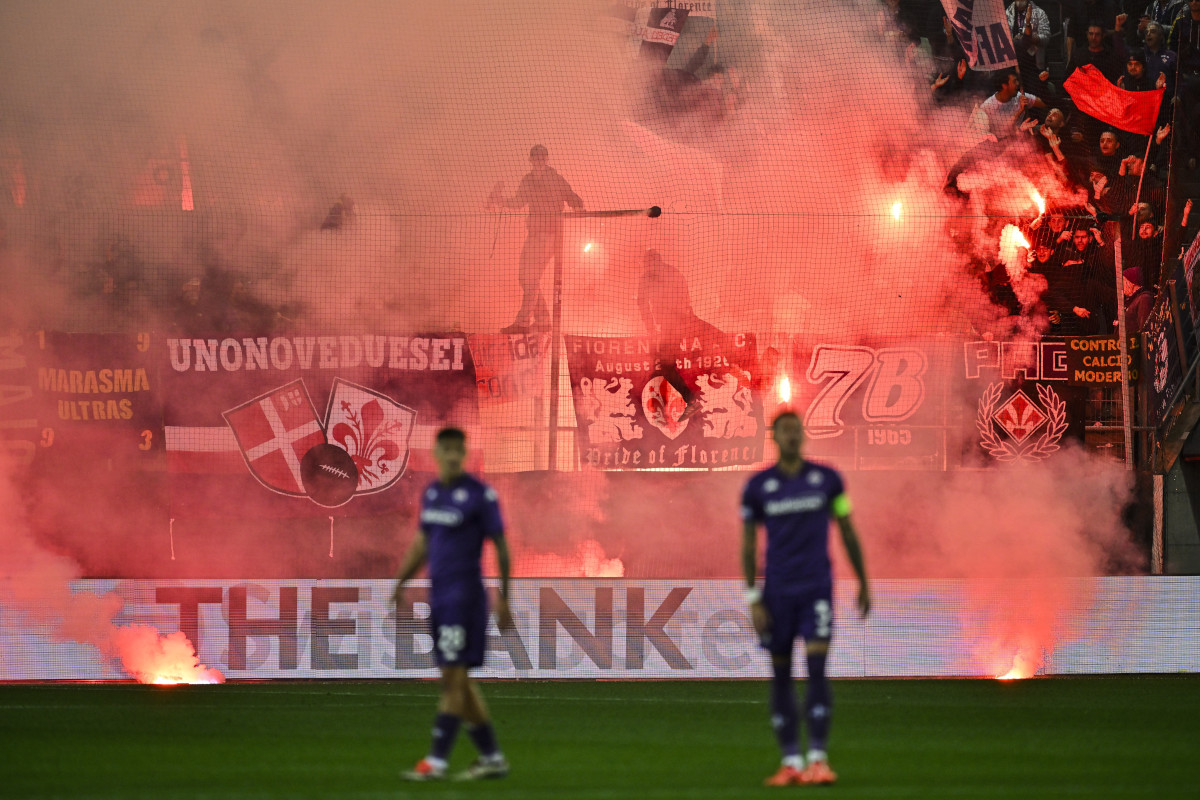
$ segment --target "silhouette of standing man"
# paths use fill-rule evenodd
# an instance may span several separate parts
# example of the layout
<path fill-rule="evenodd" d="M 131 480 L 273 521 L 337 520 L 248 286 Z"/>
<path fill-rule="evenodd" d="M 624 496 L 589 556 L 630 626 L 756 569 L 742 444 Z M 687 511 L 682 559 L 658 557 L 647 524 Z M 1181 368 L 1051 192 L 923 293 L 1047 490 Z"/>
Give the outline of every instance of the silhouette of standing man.
<path fill-rule="evenodd" d="M 720 331 L 696 315 L 691 304 L 686 278 L 678 268 L 666 262 L 656 250 L 648 250 L 645 255 L 644 268 L 637 290 L 637 305 L 645 328 L 654 342 L 654 350 L 657 361 L 656 372 L 679 393 L 686 404 L 677 421 L 682 422 L 700 410 L 701 404 L 679 371 L 676 362 L 681 342 L 704 336 L 718 342 L 721 336 Z"/>
<path fill-rule="evenodd" d="M 528 207 L 527 234 L 520 258 L 519 281 L 523 294 L 522 304 L 513 323 L 502 329 L 502 333 L 519 333 L 527 330 L 548 331 L 550 327 L 550 315 L 541 292 L 541 280 L 548 262 L 554 258 L 561 258 L 563 229 L 562 214 L 564 202 L 576 211 L 584 209 L 584 203 L 563 177 L 548 165 L 548 148 L 539 144 L 532 147 L 529 154 L 531 169 L 522 179 L 514 195 L 505 198 L 502 184 L 497 184 L 489 199 L 489 204 L 516 209 Z"/>

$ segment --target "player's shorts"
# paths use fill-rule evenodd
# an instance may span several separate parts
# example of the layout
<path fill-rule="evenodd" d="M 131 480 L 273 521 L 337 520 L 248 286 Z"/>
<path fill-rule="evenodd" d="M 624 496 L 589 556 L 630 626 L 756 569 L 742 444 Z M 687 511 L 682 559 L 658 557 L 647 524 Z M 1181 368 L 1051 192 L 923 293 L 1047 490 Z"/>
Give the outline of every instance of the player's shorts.
<path fill-rule="evenodd" d="M 824 586 L 792 594 L 764 592 L 763 600 L 771 618 L 771 625 L 767 635 L 760 637 L 760 644 L 773 655 L 790 655 L 797 637 L 809 641 L 828 641 L 832 634 L 832 586 Z"/>
<path fill-rule="evenodd" d="M 478 667 L 484 663 L 488 609 L 486 595 L 481 587 L 478 592 L 470 591 L 459 593 L 445 599 L 433 598 L 431 605 L 430 626 L 436 663 L 440 666 L 455 665 Z"/>

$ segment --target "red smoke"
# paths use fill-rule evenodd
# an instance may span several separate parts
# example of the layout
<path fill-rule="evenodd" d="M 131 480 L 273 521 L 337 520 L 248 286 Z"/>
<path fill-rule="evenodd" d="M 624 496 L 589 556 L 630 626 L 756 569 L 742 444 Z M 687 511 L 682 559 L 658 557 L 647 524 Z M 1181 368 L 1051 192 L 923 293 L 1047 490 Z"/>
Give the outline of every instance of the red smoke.
<path fill-rule="evenodd" d="M 809 344 L 919 341 L 973 335 L 996 315 L 945 229 L 954 218 L 980 258 L 996 257 L 997 221 L 1033 216 L 1039 193 L 1053 205 L 1072 204 L 1054 179 L 984 166 L 958 180 L 971 197 L 962 209 L 941 190 L 948 168 L 981 137 L 970 125 L 971 105 L 925 107 L 924 64 L 908 64 L 870 29 L 876 4 L 823 1 L 798 15 L 784 5 L 751 4 L 721 20 L 720 59 L 743 75 L 742 105 L 719 122 L 692 117 L 655 119 L 631 74 L 627 44 L 594 34 L 579 10 L 557 2 L 339 5 L 299 3 L 286 10 L 212 4 L 169 6 L 4 11 L 0 108 L 26 143 L 30 192 L 0 275 L 21 306 L 86 326 L 101 315 L 49 279 L 43 260 L 73 268 L 96 257 L 122 187 L 158 143 L 185 164 L 197 222 L 178 230 L 149 213 L 126 222 L 159 300 L 203 273 L 208 258 L 244 275 L 263 302 L 301 309 L 308 331 L 450 329 L 491 332 L 510 321 L 521 297 L 516 272 L 526 231 L 518 214 L 486 216 L 479 207 L 495 180 L 516 186 L 531 143 L 546 142 L 554 165 L 593 208 L 663 206 L 664 216 L 609 224 L 569 221 L 563 316 L 568 332 L 599 335 L 641 332 L 633 298 L 644 248 L 654 246 L 687 275 L 695 312 L 723 330 L 792 333 Z M 1062 453 L 1048 466 L 973 471 L 851 474 L 850 488 L 873 577 L 961 579 L 971 587 L 959 622 L 978 642 L 979 663 L 992 675 L 1038 663 L 1065 610 L 1080 599 L 1070 580 L 1133 564 L 1118 518 L 1129 487 L 1121 467 L 1082 453 Z M 648 473 L 633 481 L 601 475 L 495 477 L 512 531 L 517 576 L 737 577 L 737 494 L 747 474 L 711 473 L 700 481 Z M 50 491 L 31 499 L 0 478 L 0 594 L 35 627 L 93 644 L 137 675 L 205 673 L 179 638 L 116 627 L 120 599 L 69 591 L 80 565 L 35 539 L 24 505 L 37 502 L 36 522 L 93 574 L 204 570 L 245 575 L 299 574 L 295 522 L 264 521 L 258 542 L 191 539 L 177 564 L 99 536 L 87 519 L 120 519 L 135 505 L 94 490 Z M 358 561 L 336 562 L 357 576 L 387 576 L 408 536 L 363 526 Z M 356 219 L 333 232 L 317 226 L 342 191 L 357 198 Z M 21 226 L 55 232 L 54 253 L 22 252 Z M 1017 595 L 995 588 L 1028 577 L 1029 589 Z M 1035 613 L 1033 625 L 1005 613 L 1015 605 Z M 79 197 L 52 194 L 59 187 L 81 187 Z M 155 666 L 167 651 L 180 668 Z M 816 64 L 812 53 L 841 55 Z"/>
<path fill-rule="evenodd" d="M 144 625 L 133 625 L 115 628 L 110 641 L 118 653 L 125 669 L 141 683 L 165 685 L 180 684 L 209 684 L 224 683 L 224 674 L 198 663 L 192 644 L 180 630 L 164 637 L 155 628 Z"/>
<path fill-rule="evenodd" d="M 13 457 L 0 447 L 0 603 L 7 618 L 19 620 L 29 633 L 47 635 L 55 641 L 75 641 L 92 645 L 107 657 L 118 660 L 126 672 L 142 683 L 223 683 L 221 672 L 198 665 L 193 646 L 181 631 L 163 637 L 155 628 L 144 625 L 123 626 L 114 623 L 124 604 L 116 593 L 73 592 L 70 583 L 81 576 L 79 565 L 66 555 L 54 553 L 39 544 L 31 528 Z"/>

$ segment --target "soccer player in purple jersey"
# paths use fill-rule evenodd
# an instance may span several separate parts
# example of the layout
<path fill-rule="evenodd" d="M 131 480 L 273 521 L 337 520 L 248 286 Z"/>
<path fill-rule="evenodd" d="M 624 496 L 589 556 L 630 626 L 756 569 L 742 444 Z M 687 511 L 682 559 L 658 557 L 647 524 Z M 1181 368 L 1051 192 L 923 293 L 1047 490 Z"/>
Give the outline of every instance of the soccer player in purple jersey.
<path fill-rule="evenodd" d="M 803 426 L 798 414 L 787 410 L 776 417 L 771 428 L 779 453 L 778 463 L 749 479 L 742 498 L 743 538 L 742 558 L 752 619 L 762 646 L 770 652 L 773 674 L 771 689 L 771 719 L 783 756 L 779 770 L 764 782 L 769 786 L 830 784 L 837 780 L 827 761 L 826 746 L 832 711 L 831 689 L 824 670 L 832 631 L 832 572 L 828 549 L 830 515 L 836 519 L 846 551 L 859 580 L 858 608 L 864 616 L 870 611 L 870 594 L 862 550 L 850 516 L 850 504 L 838 471 L 803 459 L 801 453 L 804 437 Z M 804 639 L 808 672 L 805 713 L 808 735 L 807 761 L 800 751 L 798 711 L 792 676 L 792 652 L 795 638 Z M 763 587 L 756 585 L 757 533 L 760 524 L 767 530 L 767 544 Z"/>
<path fill-rule="evenodd" d="M 488 603 L 480 563 L 484 539 L 492 539 L 500 572 L 500 588 L 495 609 L 498 626 L 505 631 L 514 625 L 507 602 L 509 583 L 509 556 L 495 490 L 464 471 L 465 433 L 453 427 L 438 431 L 433 452 L 438 468 L 438 478 L 429 485 L 422 498 L 419 532 L 400 569 L 392 600 L 399 606 L 402 602 L 405 582 L 414 576 L 425 562 L 429 562 L 431 623 L 435 657 L 441 672 L 441 692 L 430 752 L 403 776 L 412 781 L 443 779 L 458 731 L 462 722 L 481 756 L 457 779 L 501 778 L 507 775 L 510 767 L 498 746 L 489 715 L 478 687 L 467 671 L 484 663 Z"/>

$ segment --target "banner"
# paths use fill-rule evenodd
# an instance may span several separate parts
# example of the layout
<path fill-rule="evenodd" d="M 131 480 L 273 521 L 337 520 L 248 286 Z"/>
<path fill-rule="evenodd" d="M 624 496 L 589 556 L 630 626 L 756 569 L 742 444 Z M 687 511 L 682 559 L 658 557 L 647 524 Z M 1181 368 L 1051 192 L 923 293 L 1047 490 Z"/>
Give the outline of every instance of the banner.
<path fill-rule="evenodd" d="M 1185 354 L 1180 352 L 1175 317 L 1170 303 L 1163 300 L 1156 304 L 1143 328 L 1143 335 L 1145 340 L 1147 369 L 1151 376 L 1148 409 L 1149 423 L 1157 427 L 1163 423 L 1171 410 L 1171 402 L 1182 383 L 1185 369 Z"/>
<path fill-rule="evenodd" d="M 805 419 L 808 455 L 830 461 L 844 469 L 940 469 L 944 464 L 945 442 L 943 389 L 949 374 L 947 349 L 931 344 L 914 344 L 898 347 L 871 347 L 863 345 L 818 344 L 811 347 L 793 347 L 787 379 L 793 399 L 781 398 L 777 381 L 775 401 L 795 409 Z"/>
<path fill-rule="evenodd" d="M 1037 462 L 1052 457 L 1068 437 L 1082 441 L 1084 430 L 1084 408 L 1086 389 L 1068 385 L 1067 342 L 1060 340 L 1001 342 L 985 340 L 964 343 L 961 377 L 964 382 L 963 434 L 964 458 L 967 465 L 991 461 L 1004 463 Z"/>
<path fill-rule="evenodd" d="M 764 459 L 764 421 L 761 395 L 752 388 L 759 369 L 754 334 L 725 335 L 708 325 L 696 335 L 658 345 L 648 337 L 600 337 L 565 336 L 578 430 L 578 441 L 584 467 L 600 469 L 662 469 L 714 468 L 756 464 Z M 681 386 L 694 394 L 700 409 L 689 417 Z"/>
<path fill-rule="evenodd" d="M 78 460 L 117 459 L 126 465 L 152 452 L 162 452 L 163 437 L 158 377 L 151 352 L 152 334 L 73 334 L 38 330 L 29 353 L 36 376 L 35 392 L 42 445 L 39 457 L 56 460 L 62 468 Z"/>
<path fill-rule="evenodd" d="M 1048 337 L 1043 340 L 1043 349 L 1054 353 L 1054 357 L 1058 358 L 1057 346 L 1050 343 L 1062 341 L 1065 347 L 1067 383 L 1071 385 L 1104 386 L 1120 383 L 1121 377 L 1120 341 L 1117 337 L 1090 336 L 1086 337 L 1071 337 L 1060 340 Z M 1128 381 L 1132 384 L 1138 383 L 1140 372 L 1138 366 L 1140 362 L 1141 336 L 1135 333 L 1128 337 L 1127 349 Z"/>
<path fill-rule="evenodd" d="M 391 491 L 410 468 L 432 471 L 428 454 L 435 430 L 445 425 L 474 426 L 477 406 L 474 366 L 465 334 L 428 335 L 296 336 L 197 339 L 167 339 L 160 368 L 164 376 L 163 410 L 173 515 L 259 517 L 326 515 L 329 509 L 345 507 L 351 514 L 368 515 L 406 505 L 403 494 Z"/>
<path fill-rule="evenodd" d="M 873 580 L 873 611 L 866 622 L 855 611 L 856 580 L 835 580 L 833 610 L 834 639 L 828 669 L 832 677 L 994 677 L 1004 673 L 1019 655 L 1030 660 L 1038 675 L 1200 672 L 1200 631 L 1194 610 L 1200 577 L 1128 577 L 1066 579 L 1060 591 L 1079 600 L 1062 609 L 1049 629 L 1043 610 L 1014 600 L 1045 590 L 1045 578 L 977 583 L 953 580 Z M 436 678 L 425 581 L 413 581 L 402 608 L 393 609 L 391 580 L 84 580 L 71 584 L 76 592 L 116 593 L 125 603 L 116 625 L 148 624 L 166 635 L 181 630 L 195 646 L 198 661 L 232 679 Z M 510 603 L 516 627 L 503 635 L 489 620 L 485 665 L 472 673 L 481 678 L 558 679 L 765 679 L 770 675 L 769 660 L 754 636 L 739 580 L 516 580 L 511 585 Z M 124 680 L 129 676 L 92 646 L 53 639 L 47 628 L 16 624 L 6 608 L 0 613 L 0 680 Z M 1035 630 L 1036 652 L 1021 652 L 1012 632 Z"/>
<path fill-rule="evenodd" d="M 1200 325 L 1200 284 L 1200 280 L 1196 275 L 1196 268 L 1200 261 L 1200 233 L 1199 231 L 1186 251 L 1183 260 L 1184 273 L 1187 292 L 1188 304 L 1190 308 L 1190 317 L 1194 326 Z"/>
<path fill-rule="evenodd" d="M 973 70 L 988 71 L 1016 67 L 1017 59 L 1002 0 L 941 0 L 944 11 L 951 22 Z"/>
<path fill-rule="evenodd" d="M 473 334 L 467 337 L 475 366 L 476 380 L 481 408 L 501 408 L 510 414 L 514 405 L 528 405 L 545 397 L 548 393 L 548 367 L 551 337 L 549 333 L 530 333 L 516 334 Z"/>
<path fill-rule="evenodd" d="M 669 58 L 688 18 L 689 10 L 670 7 L 650 9 L 645 27 L 641 28 L 641 42 L 640 55 L 657 61 L 666 62 Z"/>
<path fill-rule="evenodd" d="M 4 449 L 0 455 L 11 459 L 13 463 L 23 466 L 31 465 L 40 447 L 53 442 L 53 430 L 45 430 L 40 424 L 40 405 L 35 395 L 36 373 L 30 359 L 30 337 L 19 333 L 0 334 L 0 448 Z"/>

